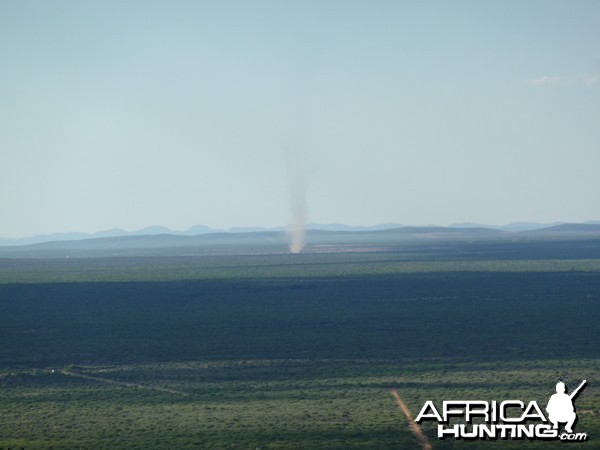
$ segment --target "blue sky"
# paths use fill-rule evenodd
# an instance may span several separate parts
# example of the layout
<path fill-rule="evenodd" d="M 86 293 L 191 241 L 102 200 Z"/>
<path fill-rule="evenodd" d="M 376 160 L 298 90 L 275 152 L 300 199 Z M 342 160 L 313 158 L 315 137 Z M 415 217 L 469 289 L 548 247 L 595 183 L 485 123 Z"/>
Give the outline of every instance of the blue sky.
<path fill-rule="evenodd" d="M 61 231 L 94 231 L 116 227 L 132 230 L 155 224 L 182 230 L 197 223 L 217 227 L 289 224 L 294 195 L 304 195 L 309 221 L 368 225 L 388 222 L 441 225 L 469 221 L 499 225 L 520 220 L 542 222 L 600 220 L 600 1 L 459 1 L 455 2 L 349 1 L 163 1 L 5 1 L 0 3 L 0 237 L 16 237 Z M 295 193 L 298 178 L 304 192 Z"/>

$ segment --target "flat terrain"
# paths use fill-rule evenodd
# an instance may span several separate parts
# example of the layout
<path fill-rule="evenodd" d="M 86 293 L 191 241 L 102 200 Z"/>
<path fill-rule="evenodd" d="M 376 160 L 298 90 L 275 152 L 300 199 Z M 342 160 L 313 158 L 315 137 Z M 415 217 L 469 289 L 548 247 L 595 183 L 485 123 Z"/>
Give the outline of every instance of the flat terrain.
<path fill-rule="evenodd" d="M 328 448 L 418 448 L 419 443 L 390 392 L 395 388 L 415 417 L 425 400 L 464 399 L 499 400 L 517 398 L 545 405 L 559 378 L 572 387 L 586 377 L 588 384 L 576 401 L 579 418 L 576 430 L 588 432 L 590 442 L 568 445 L 574 448 L 595 448 L 600 431 L 598 384 L 600 380 L 600 242 L 596 240 L 551 240 L 530 242 L 440 242 L 398 246 L 392 242 L 375 249 L 343 247 L 334 252 L 310 248 L 307 254 L 217 252 L 213 255 L 0 259 L 0 448 Z M 433 448 L 563 448 L 564 443 L 504 441 L 493 442 L 438 440 L 430 424 L 422 427 Z"/>

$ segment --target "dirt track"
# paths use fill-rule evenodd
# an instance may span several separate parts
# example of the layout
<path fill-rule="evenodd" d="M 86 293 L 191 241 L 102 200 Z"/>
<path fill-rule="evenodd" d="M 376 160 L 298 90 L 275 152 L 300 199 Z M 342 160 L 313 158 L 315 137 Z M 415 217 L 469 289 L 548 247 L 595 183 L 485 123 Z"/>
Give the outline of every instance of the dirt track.
<path fill-rule="evenodd" d="M 414 420 L 408 408 L 399 395 L 397 390 L 393 389 L 391 393 L 396 400 L 399 407 L 403 412 L 407 419 L 409 427 L 420 443 L 423 449 L 424 450 L 432 450 L 432 447 L 428 440 L 426 436 L 423 432 L 421 428 Z"/>
<path fill-rule="evenodd" d="M 173 394 L 185 396 L 189 396 L 190 394 L 180 391 L 172 389 L 155 386 L 145 385 L 136 383 L 120 381 L 101 377 L 97 377 L 83 374 L 65 369 L 58 370 L 58 372 L 64 375 L 86 379 L 99 382 L 128 387 L 142 388 Z"/>

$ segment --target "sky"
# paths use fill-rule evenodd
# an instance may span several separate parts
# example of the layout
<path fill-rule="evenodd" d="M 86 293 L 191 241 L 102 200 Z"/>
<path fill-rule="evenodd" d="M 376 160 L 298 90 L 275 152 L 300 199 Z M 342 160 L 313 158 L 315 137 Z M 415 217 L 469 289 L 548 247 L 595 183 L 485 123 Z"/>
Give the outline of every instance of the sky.
<path fill-rule="evenodd" d="M 600 1 L 334 1 L 28 1 L 0 0 L 0 237 L 14 237 L 69 231 L 90 232 L 119 227 L 130 231 L 157 224 L 181 231 L 199 223 L 218 228 L 291 224 L 295 205 L 301 204 L 308 221 L 316 223 L 438 225 L 466 222 L 501 225 L 516 221 L 575 222 L 600 219 Z"/>

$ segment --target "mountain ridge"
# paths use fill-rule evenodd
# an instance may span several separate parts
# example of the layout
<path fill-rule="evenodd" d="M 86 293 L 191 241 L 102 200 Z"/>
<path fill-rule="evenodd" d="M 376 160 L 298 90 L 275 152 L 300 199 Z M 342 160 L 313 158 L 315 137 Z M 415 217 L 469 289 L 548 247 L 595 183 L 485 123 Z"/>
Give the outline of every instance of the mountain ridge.
<path fill-rule="evenodd" d="M 387 223 L 370 226 L 355 226 L 338 223 L 323 224 L 317 223 L 307 224 L 306 229 L 312 231 L 351 232 L 382 232 L 403 229 L 407 232 L 411 229 L 417 233 L 424 232 L 426 228 L 433 232 L 451 233 L 451 230 L 482 230 L 504 232 L 559 232 L 596 231 L 596 225 L 600 228 L 600 221 L 588 221 L 580 223 L 572 223 L 556 222 L 552 223 L 516 222 L 501 226 L 493 225 L 485 225 L 471 222 L 455 223 L 445 227 L 433 225 L 420 226 L 404 225 L 393 223 Z M 285 226 L 271 227 L 260 227 L 256 226 L 240 227 L 233 227 L 225 229 L 213 228 L 201 224 L 190 226 L 187 230 L 173 230 L 166 227 L 156 225 L 133 231 L 128 231 L 118 228 L 97 231 L 93 233 L 73 232 L 60 232 L 21 238 L 0 238 L 0 247 L 29 245 L 50 242 L 76 241 L 83 240 L 135 236 L 152 236 L 161 235 L 184 236 L 198 236 L 208 234 L 235 234 L 269 232 L 283 232 L 287 230 Z"/>

